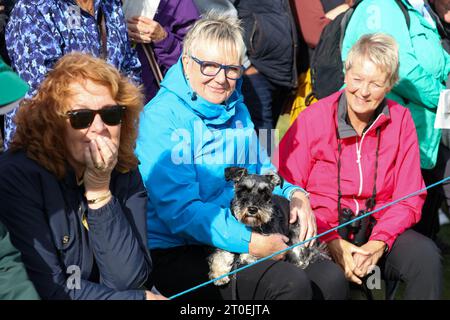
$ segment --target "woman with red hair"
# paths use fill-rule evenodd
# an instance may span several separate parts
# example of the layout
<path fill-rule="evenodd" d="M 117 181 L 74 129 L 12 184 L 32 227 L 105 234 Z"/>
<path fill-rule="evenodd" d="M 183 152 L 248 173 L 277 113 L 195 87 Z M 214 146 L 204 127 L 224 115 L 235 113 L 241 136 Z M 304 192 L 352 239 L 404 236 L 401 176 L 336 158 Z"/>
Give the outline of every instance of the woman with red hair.
<path fill-rule="evenodd" d="M 59 60 L 42 84 L 36 95 L 21 106 L 17 115 L 17 131 L 10 149 L 0 160 L 0 196 L 2 200 L 0 220 L 10 231 L 13 244 L 20 250 L 30 278 L 42 299 L 143 299 L 156 298 L 152 293 L 141 289 L 149 277 L 152 266 L 146 247 L 146 207 L 147 195 L 137 168 L 138 161 L 133 151 L 137 133 L 137 122 L 143 99 L 140 90 L 114 68 L 101 59 L 78 53 L 71 53 Z"/>

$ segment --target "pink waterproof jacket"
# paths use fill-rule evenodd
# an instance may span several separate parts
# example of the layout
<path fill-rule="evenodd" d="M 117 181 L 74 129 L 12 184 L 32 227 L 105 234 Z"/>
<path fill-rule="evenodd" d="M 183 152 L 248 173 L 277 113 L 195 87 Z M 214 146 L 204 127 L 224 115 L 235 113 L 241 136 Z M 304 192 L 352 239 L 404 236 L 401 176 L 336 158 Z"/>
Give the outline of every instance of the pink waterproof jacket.
<path fill-rule="evenodd" d="M 380 128 L 380 140 L 376 186 L 376 209 L 393 201 L 424 188 L 420 167 L 420 160 L 416 130 L 409 110 L 391 100 L 385 99 L 376 110 L 374 120 L 360 137 L 349 123 L 347 116 L 347 105 L 344 92 L 340 91 L 318 102 L 300 114 L 281 141 L 275 162 L 281 175 L 289 182 L 304 188 L 310 193 L 311 205 L 316 217 L 319 234 L 338 225 L 338 181 L 338 133 L 341 140 L 341 208 L 349 208 L 355 213 L 365 209 L 365 201 L 372 196 L 373 191 L 377 140 L 377 128 Z M 426 195 L 425 191 L 373 214 L 377 221 L 369 240 L 379 240 L 385 242 L 390 250 L 397 236 L 418 222 L 421 216 L 421 211 Z M 334 231 L 322 237 L 321 241 L 328 242 L 339 237 L 338 232 Z"/>

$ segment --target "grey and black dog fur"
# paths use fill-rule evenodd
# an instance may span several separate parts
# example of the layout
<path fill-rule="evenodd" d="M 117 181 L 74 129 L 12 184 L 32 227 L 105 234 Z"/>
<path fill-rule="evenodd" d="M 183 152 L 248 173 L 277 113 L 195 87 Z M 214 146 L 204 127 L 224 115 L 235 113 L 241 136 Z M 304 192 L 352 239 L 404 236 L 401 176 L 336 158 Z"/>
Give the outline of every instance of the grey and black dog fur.
<path fill-rule="evenodd" d="M 225 179 L 234 181 L 235 195 L 231 204 L 231 209 L 234 215 L 238 220 L 252 228 L 252 231 L 264 234 L 269 234 L 278 233 L 286 235 L 289 239 L 288 246 L 299 242 L 300 227 L 298 219 L 296 223 L 289 225 L 289 215 L 282 212 L 289 212 L 289 201 L 282 197 L 273 195 L 273 191 L 276 186 L 284 184 L 282 178 L 274 172 L 269 172 L 264 175 L 249 174 L 245 168 L 237 167 L 230 167 L 225 169 Z M 242 266 L 255 262 L 257 258 L 249 254 L 237 254 L 219 249 L 217 249 L 209 256 L 208 261 L 210 270 L 209 277 L 212 280 L 230 272 L 235 265 Z M 321 260 L 330 259 L 325 245 L 316 243 L 311 247 L 297 246 L 286 253 L 286 260 L 294 264 L 303 269 L 307 267 L 310 263 Z M 227 284 L 230 280 L 228 276 L 213 282 L 219 286 Z"/>

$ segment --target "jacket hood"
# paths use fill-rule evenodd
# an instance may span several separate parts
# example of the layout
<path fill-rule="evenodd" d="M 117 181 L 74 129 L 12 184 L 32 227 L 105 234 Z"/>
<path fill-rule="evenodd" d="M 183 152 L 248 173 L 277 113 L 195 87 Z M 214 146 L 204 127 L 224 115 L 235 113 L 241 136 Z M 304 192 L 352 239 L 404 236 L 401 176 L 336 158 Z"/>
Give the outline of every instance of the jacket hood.
<path fill-rule="evenodd" d="M 170 68 L 161 83 L 161 87 L 171 92 L 184 102 L 184 105 L 192 110 L 197 115 L 208 125 L 221 125 L 227 122 L 236 114 L 236 107 L 238 103 L 243 103 L 243 97 L 241 93 L 242 79 L 237 80 L 236 88 L 228 100 L 223 103 L 225 104 L 214 104 L 209 102 L 193 91 L 184 74 L 181 56 L 177 63 Z"/>

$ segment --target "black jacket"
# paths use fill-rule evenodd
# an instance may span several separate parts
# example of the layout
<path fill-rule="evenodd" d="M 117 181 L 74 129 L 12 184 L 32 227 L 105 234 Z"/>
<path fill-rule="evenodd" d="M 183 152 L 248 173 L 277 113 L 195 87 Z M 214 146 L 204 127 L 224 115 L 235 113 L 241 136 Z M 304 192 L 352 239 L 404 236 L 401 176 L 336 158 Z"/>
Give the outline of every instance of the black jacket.
<path fill-rule="evenodd" d="M 290 5 L 288 0 L 240 0 L 235 2 L 239 17 L 242 21 L 244 32 L 244 40 L 247 47 L 247 53 L 250 60 L 257 70 L 272 82 L 278 85 L 293 88 L 297 86 L 297 68 L 296 61 L 298 53 L 298 36 L 295 21 L 291 11 Z"/>
<path fill-rule="evenodd" d="M 0 198 L 2 203 L 0 211 L 0 219 L 9 230 L 13 244 L 20 251 L 29 276 L 42 299 L 144 299 L 145 295 L 143 290 L 133 290 L 140 288 L 147 279 L 151 271 L 151 262 L 146 246 L 146 213 L 147 195 L 138 170 L 124 174 L 114 171 L 111 178 L 110 189 L 114 197 L 108 204 L 96 210 L 89 209 L 84 198 L 84 187 L 77 185 L 74 171 L 68 171 L 64 179 L 58 180 L 54 175 L 26 156 L 24 152 L 13 153 L 9 151 L 0 157 Z M 87 214 L 88 230 L 82 224 L 82 214 Z"/>
<path fill-rule="evenodd" d="M 0 0 L 0 5 L 4 5 L 5 9 L 1 14 L 0 12 L 0 54 L 3 60 L 9 65 L 11 64 L 9 57 L 7 53 L 5 38 L 5 30 L 7 22 L 8 22 L 9 16 L 13 8 L 16 1 L 17 0 Z"/>

